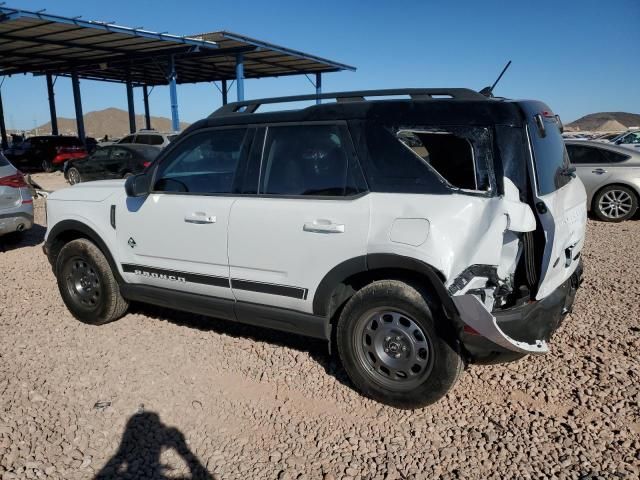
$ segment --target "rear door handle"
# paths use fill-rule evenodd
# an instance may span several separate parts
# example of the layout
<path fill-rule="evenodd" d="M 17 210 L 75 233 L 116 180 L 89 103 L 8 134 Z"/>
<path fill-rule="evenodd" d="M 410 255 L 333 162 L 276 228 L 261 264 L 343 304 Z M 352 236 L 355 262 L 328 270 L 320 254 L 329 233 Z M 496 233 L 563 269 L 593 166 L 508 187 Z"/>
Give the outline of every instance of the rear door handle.
<path fill-rule="evenodd" d="M 592 173 L 598 174 L 602 174 L 607 173 L 607 170 L 601 168 L 597 168 L 593 170 L 592 169 Z"/>
<path fill-rule="evenodd" d="M 317 219 L 312 222 L 304 223 L 303 230 L 307 232 L 318 233 L 345 233 L 345 224 L 338 224 L 334 223 L 329 220 Z"/>
<path fill-rule="evenodd" d="M 216 223 L 216 216 L 212 216 L 208 215 L 204 212 L 194 212 L 184 217 L 184 221 L 188 223 L 201 224 L 209 224 Z"/>

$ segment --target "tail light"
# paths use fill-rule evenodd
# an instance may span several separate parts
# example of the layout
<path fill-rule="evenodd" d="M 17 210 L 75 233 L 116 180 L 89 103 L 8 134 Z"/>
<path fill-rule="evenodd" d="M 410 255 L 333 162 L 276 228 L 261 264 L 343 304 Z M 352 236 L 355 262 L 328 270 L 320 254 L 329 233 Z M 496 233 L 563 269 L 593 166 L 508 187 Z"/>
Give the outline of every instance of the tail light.
<path fill-rule="evenodd" d="M 23 174 L 20 171 L 12 175 L 0 178 L 0 186 L 3 186 L 15 188 L 21 188 L 28 187 L 27 183 L 25 182 Z"/>
<path fill-rule="evenodd" d="M 142 165 L 143 165 L 144 168 L 146 168 L 151 165 L 152 162 L 148 161 L 144 161 Z"/>

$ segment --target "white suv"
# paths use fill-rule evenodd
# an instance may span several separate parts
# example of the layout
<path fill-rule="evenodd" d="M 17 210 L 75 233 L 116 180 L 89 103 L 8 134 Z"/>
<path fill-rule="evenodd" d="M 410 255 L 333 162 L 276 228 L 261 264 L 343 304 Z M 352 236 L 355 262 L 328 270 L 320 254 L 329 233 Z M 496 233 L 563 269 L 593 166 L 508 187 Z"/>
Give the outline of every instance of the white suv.
<path fill-rule="evenodd" d="M 179 134 L 173 133 L 174 134 L 161 133 L 154 130 L 149 130 L 143 129 L 134 134 L 128 135 L 116 142 L 118 144 L 139 144 L 157 146 L 163 148 L 169 145 Z"/>
<path fill-rule="evenodd" d="M 82 321 L 98 325 L 124 316 L 129 301 L 140 301 L 325 339 L 334 345 L 352 382 L 366 395 L 397 407 L 416 408 L 436 401 L 452 387 L 466 363 L 507 361 L 547 351 L 547 342 L 571 306 L 582 274 L 581 259 L 586 223 L 586 191 L 569 164 L 558 119 L 544 103 L 489 98 L 467 89 L 413 89 L 325 94 L 320 97 L 339 101 L 296 110 L 255 113 L 262 104 L 316 99 L 315 95 L 229 104 L 183 132 L 144 173 L 127 179 L 80 184 L 49 195 L 45 250 L 57 276 L 61 295 L 71 312 Z M 377 100 L 365 97 L 404 95 L 407 99 Z"/>

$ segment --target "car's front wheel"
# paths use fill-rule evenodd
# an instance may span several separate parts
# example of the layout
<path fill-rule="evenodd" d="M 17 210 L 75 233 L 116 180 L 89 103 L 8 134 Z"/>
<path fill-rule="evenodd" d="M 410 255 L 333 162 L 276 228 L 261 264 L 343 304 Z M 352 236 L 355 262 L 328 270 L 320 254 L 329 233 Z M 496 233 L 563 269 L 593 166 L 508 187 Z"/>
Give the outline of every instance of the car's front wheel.
<path fill-rule="evenodd" d="M 443 397 L 455 383 L 463 370 L 464 364 L 457 344 L 444 318 L 435 318 L 425 294 L 409 284 L 394 279 L 373 282 L 360 290 L 348 301 L 338 320 L 336 339 L 339 354 L 346 371 L 357 388 L 366 395 L 381 402 L 400 408 L 418 408 L 431 404 Z"/>
<path fill-rule="evenodd" d="M 78 169 L 74 167 L 70 167 L 67 172 L 67 178 L 70 185 L 74 185 L 78 183 L 81 183 L 82 179 L 80 173 Z"/>
<path fill-rule="evenodd" d="M 611 185 L 606 187 L 596 194 L 593 203 L 593 211 L 597 218 L 603 221 L 610 222 L 620 222 L 629 219 L 633 217 L 638 207 L 638 199 L 634 191 L 627 187 L 620 185 Z"/>
<path fill-rule="evenodd" d="M 104 255 L 97 246 L 87 239 L 76 239 L 64 245 L 57 258 L 55 272 L 60 293 L 68 309 L 79 320 L 87 324 L 100 325 L 118 319 L 126 313 L 129 303 L 120 294 L 119 287 L 107 260 Z"/>

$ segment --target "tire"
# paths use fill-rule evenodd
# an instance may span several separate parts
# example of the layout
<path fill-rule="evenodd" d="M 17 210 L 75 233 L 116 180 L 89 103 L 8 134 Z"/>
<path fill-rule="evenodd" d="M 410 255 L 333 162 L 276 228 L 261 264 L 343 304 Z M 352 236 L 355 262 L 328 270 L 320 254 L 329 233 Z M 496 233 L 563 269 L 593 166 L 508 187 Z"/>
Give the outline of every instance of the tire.
<path fill-rule="evenodd" d="M 70 185 L 74 185 L 78 183 L 81 183 L 82 181 L 81 175 L 77 168 L 73 167 L 70 167 L 67 171 L 67 178 Z"/>
<path fill-rule="evenodd" d="M 43 160 L 42 163 L 42 170 L 47 173 L 52 173 L 55 169 L 52 163 L 48 160 Z"/>
<path fill-rule="evenodd" d="M 133 176 L 135 175 L 131 172 L 127 172 L 122 176 L 122 178 L 126 179 L 132 176 Z"/>
<path fill-rule="evenodd" d="M 106 258 L 97 246 L 87 239 L 76 239 L 63 246 L 57 258 L 55 271 L 58 283 L 59 290 L 65 304 L 74 317 L 87 324 L 100 325 L 113 321 L 123 316 L 128 308 L 128 301 L 121 296 L 118 284 Z"/>
<path fill-rule="evenodd" d="M 611 185 L 604 188 L 595 195 L 593 202 L 593 212 L 598 219 L 607 222 L 621 222 L 632 218 L 636 212 L 638 207 L 638 198 L 635 192 L 630 188 L 620 185 Z"/>
<path fill-rule="evenodd" d="M 372 283 L 359 290 L 348 302 L 339 317 L 336 338 L 339 356 L 348 375 L 357 388 L 366 396 L 397 408 L 412 409 L 423 407 L 435 402 L 444 396 L 454 385 L 464 369 L 464 363 L 457 342 L 450 326 L 444 318 L 435 318 L 426 295 L 407 283 L 395 280 L 385 280 Z"/>

